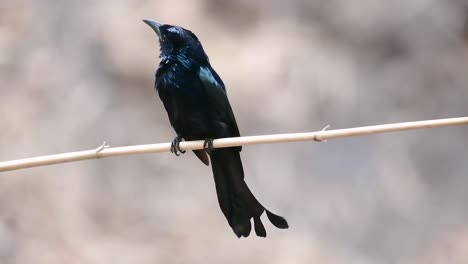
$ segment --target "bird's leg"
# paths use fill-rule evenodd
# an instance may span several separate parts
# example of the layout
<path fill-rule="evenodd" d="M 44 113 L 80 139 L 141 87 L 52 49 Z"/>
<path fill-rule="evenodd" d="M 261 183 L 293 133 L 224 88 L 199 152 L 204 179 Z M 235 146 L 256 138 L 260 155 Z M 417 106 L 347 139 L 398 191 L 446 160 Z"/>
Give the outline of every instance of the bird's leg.
<path fill-rule="evenodd" d="M 204 142 L 203 146 L 205 150 L 208 154 L 212 154 L 211 153 L 214 148 L 213 147 L 213 139 L 211 138 L 206 138 Z"/>
<path fill-rule="evenodd" d="M 181 150 L 180 147 L 180 142 L 182 141 L 182 137 L 181 135 L 177 135 L 179 136 L 175 137 L 171 144 L 171 153 L 173 153 L 177 156 L 181 156 L 179 155 L 182 154 L 186 152 L 185 150 Z"/>

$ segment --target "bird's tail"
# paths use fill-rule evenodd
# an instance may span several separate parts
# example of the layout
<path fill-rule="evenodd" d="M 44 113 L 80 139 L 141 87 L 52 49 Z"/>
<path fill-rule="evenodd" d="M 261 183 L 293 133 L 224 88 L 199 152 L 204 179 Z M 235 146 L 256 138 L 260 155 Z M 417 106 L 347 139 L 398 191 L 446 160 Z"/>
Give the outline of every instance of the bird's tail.
<path fill-rule="evenodd" d="M 278 228 L 284 229 L 288 228 L 288 223 L 283 217 L 273 214 L 262 206 L 257 200 L 249 189 L 244 180 L 244 174 L 239 151 L 234 148 L 221 148 L 212 150 L 210 155 L 218 200 L 220 206 L 222 211 L 234 232 L 239 237 L 243 236 L 245 237 L 249 236 L 251 229 L 251 217 L 254 221 L 254 228 L 257 236 L 266 237 L 266 231 L 260 218 L 263 212 L 266 211 L 267 216 L 271 223 Z"/>

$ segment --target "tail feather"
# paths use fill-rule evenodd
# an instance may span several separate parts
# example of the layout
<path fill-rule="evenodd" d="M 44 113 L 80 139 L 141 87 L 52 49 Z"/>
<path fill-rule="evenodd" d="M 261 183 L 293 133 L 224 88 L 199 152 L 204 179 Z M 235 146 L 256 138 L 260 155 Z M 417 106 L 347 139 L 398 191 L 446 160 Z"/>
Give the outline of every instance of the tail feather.
<path fill-rule="evenodd" d="M 254 217 L 254 222 L 255 232 L 257 236 L 262 237 L 266 237 L 266 231 L 264 226 L 260 218 L 261 217 Z"/>
<path fill-rule="evenodd" d="M 285 229 L 289 228 L 289 226 L 285 218 L 281 216 L 276 215 L 269 211 L 270 210 L 265 209 L 267 216 L 271 223 L 276 227 L 280 229 Z"/>
<path fill-rule="evenodd" d="M 266 211 L 267 216 L 271 223 L 278 228 L 284 229 L 288 227 L 287 221 L 282 217 L 274 214 L 264 208 L 257 200 L 248 187 L 244 180 L 244 174 L 239 151 L 234 148 L 224 148 L 220 149 L 215 149 L 211 151 L 210 156 L 219 204 L 222 211 L 235 234 L 239 237 L 243 236 L 248 237 L 251 231 L 251 220 L 253 217 L 256 236 L 266 237 L 266 231 L 260 218 L 264 211 Z"/>

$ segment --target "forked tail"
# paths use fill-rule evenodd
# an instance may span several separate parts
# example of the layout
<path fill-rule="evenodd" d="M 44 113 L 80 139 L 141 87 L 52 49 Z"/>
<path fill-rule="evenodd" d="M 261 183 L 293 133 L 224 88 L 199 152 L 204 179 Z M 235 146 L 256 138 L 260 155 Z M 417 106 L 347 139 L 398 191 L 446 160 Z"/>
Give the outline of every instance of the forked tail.
<path fill-rule="evenodd" d="M 251 219 L 253 217 L 255 233 L 261 237 L 266 237 L 266 231 L 260 217 L 265 210 L 270 222 L 278 228 L 283 229 L 289 228 L 286 219 L 271 212 L 264 208 L 252 194 L 244 180 L 244 174 L 239 151 L 234 148 L 221 148 L 211 150 L 210 156 L 219 204 L 222 211 L 235 234 L 239 237 L 243 236 L 248 237 L 251 231 Z"/>

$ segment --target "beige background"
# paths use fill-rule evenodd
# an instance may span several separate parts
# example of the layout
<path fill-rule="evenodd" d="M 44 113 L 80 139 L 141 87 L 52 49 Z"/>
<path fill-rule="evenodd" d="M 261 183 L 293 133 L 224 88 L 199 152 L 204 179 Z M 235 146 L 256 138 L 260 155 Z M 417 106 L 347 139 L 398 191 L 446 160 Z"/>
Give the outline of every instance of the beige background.
<path fill-rule="evenodd" d="M 199 0 L 195 1 L 112 1 L 0 0 L 0 160 L 4 160 L 93 148 L 106 141 L 113 146 L 165 142 L 175 137 L 164 109 L 153 89 L 159 47 L 154 34 L 140 19 L 147 18 L 184 26 L 196 33 L 204 45 L 214 67 L 224 80 L 242 135 L 250 135 L 320 130 L 327 124 L 337 128 L 468 115 L 468 5 L 466 1 L 444 0 L 350 1 L 346 0 L 234 1 Z M 211 171 L 190 154 L 177 158 L 169 153 L 104 159 L 38 168 L 0 174 L 0 263 L 36 264 L 180 263 L 468 263 L 468 127 L 455 127 L 336 140 L 325 143 L 296 143 L 245 147 L 242 153 L 247 183 L 265 206 L 287 218 L 291 228 L 285 232 L 267 225 L 268 238 L 236 239 L 218 208 Z"/>

